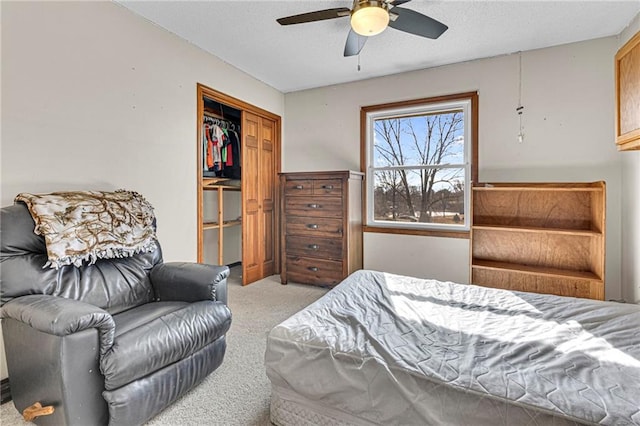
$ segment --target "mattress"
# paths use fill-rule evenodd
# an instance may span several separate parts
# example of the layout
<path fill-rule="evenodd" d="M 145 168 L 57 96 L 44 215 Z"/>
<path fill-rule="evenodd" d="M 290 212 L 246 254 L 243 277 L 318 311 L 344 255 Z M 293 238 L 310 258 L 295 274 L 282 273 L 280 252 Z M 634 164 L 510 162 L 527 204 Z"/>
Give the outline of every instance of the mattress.
<path fill-rule="evenodd" d="M 640 425 L 640 305 L 598 301 L 502 290 L 363 270 L 354 273 L 320 299 L 275 327 L 269 332 L 265 357 L 266 372 L 272 384 L 271 419 L 277 425 L 329 424 L 382 425 L 548 425 L 583 424 Z"/>

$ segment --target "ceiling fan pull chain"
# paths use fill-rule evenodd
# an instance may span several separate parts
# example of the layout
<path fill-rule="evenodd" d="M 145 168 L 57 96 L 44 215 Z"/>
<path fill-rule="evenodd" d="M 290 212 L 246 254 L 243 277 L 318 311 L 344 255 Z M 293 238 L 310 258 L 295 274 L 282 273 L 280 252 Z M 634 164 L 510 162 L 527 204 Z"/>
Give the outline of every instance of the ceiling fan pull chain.
<path fill-rule="evenodd" d="M 358 58 L 358 62 L 357 69 L 358 73 L 361 69 L 360 62 L 360 53 L 359 52 L 357 56 Z"/>
<path fill-rule="evenodd" d="M 522 118 L 524 107 L 522 104 L 522 54 L 521 50 L 518 54 L 518 82 L 519 86 L 518 91 L 518 105 L 516 109 L 519 119 L 519 132 L 517 137 L 520 144 L 524 141 L 524 133 L 523 129 Z"/>

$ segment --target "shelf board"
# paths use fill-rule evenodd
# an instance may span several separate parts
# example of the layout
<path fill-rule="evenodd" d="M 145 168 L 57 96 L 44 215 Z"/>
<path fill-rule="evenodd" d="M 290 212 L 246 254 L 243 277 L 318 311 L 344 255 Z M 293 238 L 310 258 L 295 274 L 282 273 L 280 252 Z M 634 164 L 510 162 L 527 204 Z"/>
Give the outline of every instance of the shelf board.
<path fill-rule="evenodd" d="M 213 184 L 209 184 L 211 185 L 203 186 L 202 190 L 218 190 L 220 189 L 225 190 L 240 191 L 242 187 L 238 186 L 226 185 Z"/>
<path fill-rule="evenodd" d="M 471 267 L 474 269 L 484 269 L 519 273 L 533 275 L 539 275 L 553 277 L 580 279 L 592 281 L 602 282 L 602 279 L 592 272 L 561 269 L 555 268 L 518 264 L 505 262 L 477 259 L 473 259 Z"/>
<path fill-rule="evenodd" d="M 482 184 L 485 186 L 476 186 L 472 187 L 472 191 L 513 191 L 540 192 L 544 191 L 557 192 L 587 192 L 602 191 L 604 188 L 604 183 L 598 182 L 593 183 L 536 183 L 532 184 L 522 183 L 508 183 Z"/>
<path fill-rule="evenodd" d="M 231 220 L 229 221 L 224 221 L 222 227 L 224 228 L 241 225 L 242 221 L 240 220 Z M 205 222 L 203 225 L 203 230 L 214 229 L 219 229 L 220 227 L 218 223 L 216 222 Z"/>
<path fill-rule="evenodd" d="M 240 185 L 228 185 L 224 183 L 232 180 L 230 178 L 212 177 L 202 177 L 202 190 L 216 190 L 220 189 L 227 190 L 234 190 L 238 191 L 241 189 Z"/>
<path fill-rule="evenodd" d="M 230 220 L 232 221 L 227 221 L 223 222 L 223 227 L 229 227 L 241 225 L 242 221 L 240 220 Z"/>
<path fill-rule="evenodd" d="M 216 184 L 222 182 L 229 181 L 230 179 L 231 178 L 217 177 L 203 177 L 202 180 L 203 185 L 207 185 Z"/>
<path fill-rule="evenodd" d="M 600 232 L 589 230 L 562 228 L 534 227 L 530 227 L 509 225 L 472 225 L 472 230 L 487 230 L 494 231 L 517 232 L 552 234 L 574 235 L 578 236 L 593 237 L 601 236 L 604 235 Z"/>

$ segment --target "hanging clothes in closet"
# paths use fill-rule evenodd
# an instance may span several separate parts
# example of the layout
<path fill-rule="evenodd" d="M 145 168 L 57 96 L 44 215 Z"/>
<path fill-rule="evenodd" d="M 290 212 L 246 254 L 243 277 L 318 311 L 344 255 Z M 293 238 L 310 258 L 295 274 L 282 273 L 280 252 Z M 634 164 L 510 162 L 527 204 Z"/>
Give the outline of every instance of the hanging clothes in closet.
<path fill-rule="evenodd" d="M 238 133 L 240 126 L 230 121 L 205 115 L 204 119 L 202 132 L 203 136 L 203 175 L 210 177 L 214 176 L 219 177 L 226 177 L 232 179 L 241 179 L 240 137 Z"/>
<path fill-rule="evenodd" d="M 240 135 L 233 128 L 228 131 L 227 143 L 224 146 L 226 157 L 225 166 L 223 170 L 223 176 L 233 179 L 241 179 Z"/>

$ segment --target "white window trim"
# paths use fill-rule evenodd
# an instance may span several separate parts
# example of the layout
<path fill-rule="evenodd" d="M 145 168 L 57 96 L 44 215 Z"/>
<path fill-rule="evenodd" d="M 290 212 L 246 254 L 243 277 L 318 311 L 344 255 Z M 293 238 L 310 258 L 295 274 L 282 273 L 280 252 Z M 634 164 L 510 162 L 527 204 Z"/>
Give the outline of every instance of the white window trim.
<path fill-rule="evenodd" d="M 472 99 L 461 99 L 452 101 L 429 103 L 421 105 L 409 106 L 372 111 L 366 113 L 366 189 L 367 194 L 366 219 L 366 226 L 370 227 L 442 231 L 470 231 L 470 210 L 472 177 L 471 163 L 473 139 L 472 128 Z M 460 225 L 455 225 L 432 223 L 385 221 L 374 220 L 374 171 L 394 168 L 463 168 L 465 172 L 464 217 L 464 223 Z M 381 118 L 395 118 L 441 112 L 463 109 L 464 117 L 464 134 L 465 142 L 463 163 L 452 165 L 447 164 L 427 166 L 411 166 L 405 167 L 401 166 L 376 168 L 372 166 L 374 153 L 373 141 L 375 132 L 374 121 Z"/>

